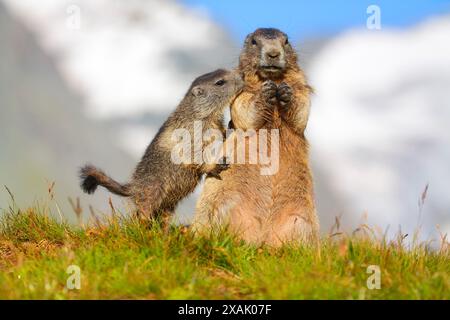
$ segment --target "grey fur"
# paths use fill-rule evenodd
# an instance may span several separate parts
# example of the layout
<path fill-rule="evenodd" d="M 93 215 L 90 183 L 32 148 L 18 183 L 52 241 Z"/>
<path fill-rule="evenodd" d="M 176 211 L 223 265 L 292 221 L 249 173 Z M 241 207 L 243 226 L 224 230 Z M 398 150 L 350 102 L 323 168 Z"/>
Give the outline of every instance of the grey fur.
<path fill-rule="evenodd" d="M 198 184 L 203 174 L 206 174 L 220 178 L 219 173 L 228 167 L 223 163 L 212 166 L 203 164 L 193 164 L 189 165 L 173 163 L 171 159 L 171 147 L 168 138 L 175 129 L 182 128 L 188 129 L 192 133 L 195 121 L 202 121 L 203 131 L 213 128 L 218 129 L 224 132 L 223 122 L 223 111 L 243 88 L 243 82 L 238 73 L 220 69 L 201 76 L 194 80 L 185 96 L 176 109 L 168 118 L 162 126 L 153 140 L 148 147 L 136 168 L 129 183 L 125 184 L 120 184 L 95 167 L 88 165 L 82 168 L 80 173 L 82 189 L 88 193 L 93 193 L 98 185 L 105 187 L 111 192 L 119 195 L 131 197 L 135 203 L 139 213 L 147 217 L 153 217 L 157 215 L 172 213 L 179 201 L 192 192 Z"/>

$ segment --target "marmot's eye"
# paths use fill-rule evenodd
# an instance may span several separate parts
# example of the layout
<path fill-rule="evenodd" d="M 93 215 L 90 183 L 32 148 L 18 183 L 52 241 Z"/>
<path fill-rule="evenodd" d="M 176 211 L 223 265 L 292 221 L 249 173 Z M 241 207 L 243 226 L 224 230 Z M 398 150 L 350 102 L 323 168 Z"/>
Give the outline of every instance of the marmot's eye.
<path fill-rule="evenodd" d="M 257 43 L 255 39 L 253 38 L 252 37 L 251 44 L 253 45 L 257 45 Z"/>
<path fill-rule="evenodd" d="M 286 45 L 290 44 L 289 43 L 288 37 L 287 39 L 286 37 L 285 44 Z"/>
<path fill-rule="evenodd" d="M 216 80 L 215 85 L 219 86 L 223 86 L 225 84 L 225 80 L 221 79 L 217 81 Z"/>

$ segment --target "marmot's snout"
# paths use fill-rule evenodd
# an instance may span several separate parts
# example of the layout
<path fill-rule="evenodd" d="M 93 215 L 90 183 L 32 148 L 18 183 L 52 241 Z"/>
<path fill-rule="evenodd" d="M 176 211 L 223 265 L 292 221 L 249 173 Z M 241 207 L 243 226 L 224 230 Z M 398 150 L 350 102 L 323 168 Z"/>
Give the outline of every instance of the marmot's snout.
<path fill-rule="evenodd" d="M 261 50 L 260 68 L 267 72 L 276 72 L 283 71 L 286 65 L 284 48 L 278 40 L 278 39 L 274 40 L 265 40 L 266 43 L 263 44 Z"/>

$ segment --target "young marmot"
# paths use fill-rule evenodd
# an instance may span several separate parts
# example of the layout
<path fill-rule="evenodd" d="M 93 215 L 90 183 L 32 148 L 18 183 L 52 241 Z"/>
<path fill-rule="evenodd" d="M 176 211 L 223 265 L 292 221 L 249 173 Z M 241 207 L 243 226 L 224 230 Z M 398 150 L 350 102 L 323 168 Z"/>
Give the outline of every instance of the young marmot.
<path fill-rule="evenodd" d="M 254 243 L 266 243 L 270 245 L 277 246 L 285 242 L 296 242 L 309 243 L 317 239 L 319 228 L 313 196 L 313 182 L 309 163 L 308 144 L 304 134 L 309 115 L 311 87 L 307 83 L 303 72 L 297 64 L 297 56 L 284 33 L 276 29 L 258 29 L 247 37 L 239 60 L 239 69 L 243 76 L 245 87 L 242 93 L 234 101 L 231 108 L 231 117 L 234 128 L 246 130 L 254 129 L 259 137 L 261 129 L 279 129 L 279 169 L 274 175 L 261 175 L 261 164 L 234 164 L 221 175 L 222 180 L 206 181 L 202 194 L 197 204 L 194 228 L 198 230 L 207 229 L 216 226 L 227 226 L 244 240 Z"/>
<path fill-rule="evenodd" d="M 222 160 L 215 163 L 198 161 L 185 162 L 178 164 L 172 160 L 173 151 L 178 142 L 174 141 L 173 134 L 176 129 L 187 130 L 189 137 L 193 143 L 200 142 L 200 148 L 195 148 L 189 156 L 195 159 L 202 159 L 204 146 L 208 143 L 203 140 L 203 134 L 209 129 L 225 130 L 223 124 L 223 114 L 225 109 L 242 89 L 243 83 L 239 73 L 220 69 L 216 71 L 203 75 L 194 80 L 187 93 L 179 105 L 162 126 L 156 136 L 148 147 L 144 155 L 135 170 L 130 182 L 125 184 L 120 184 L 95 167 L 86 164 L 80 171 L 81 187 L 87 194 L 92 194 L 99 185 L 118 195 L 132 198 L 138 210 L 139 214 L 145 217 L 164 217 L 173 212 L 178 202 L 192 192 L 198 184 L 203 174 L 220 178 L 219 173 L 229 166 Z M 201 129 L 200 135 L 194 131 L 194 125 Z"/>

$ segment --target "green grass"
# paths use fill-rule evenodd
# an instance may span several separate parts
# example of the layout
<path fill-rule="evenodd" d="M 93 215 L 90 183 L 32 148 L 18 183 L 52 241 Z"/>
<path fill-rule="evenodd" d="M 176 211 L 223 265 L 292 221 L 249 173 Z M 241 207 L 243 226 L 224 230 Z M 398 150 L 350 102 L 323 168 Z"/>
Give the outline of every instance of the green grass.
<path fill-rule="evenodd" d="M 319 247 L 287 246 L 277 249 L 249 246 L 224 233 L 203 237 L 196 237 L 184 227 L 172 227 L 169 232 L 164 232 L 158 225 L 146 226 L 133 218 L 115 217 L 81 227 L 73 226 L 49 215 L 47 209 L 32 208 L 24 211 L 13 209 L 1 213 L 0 234 L 0 299 L 450 299 L 450 269 L 448 243 L 444 239 L 441 249 L 431 250 L 424 244 L 405 249 L 400 240 L 389 243 L 369 236 L 351 237 L 343 235 L 323 238 Z M 66 271 L 70 265 L 80 266 L 81 274 L 81 290 L 68 290 L 65 285 L 69 275 Z M 379 265 L 381 272 L 381 290 L 368 290 L 366 283 L 369 276 L 366 269 L 370 265 Z"/>

